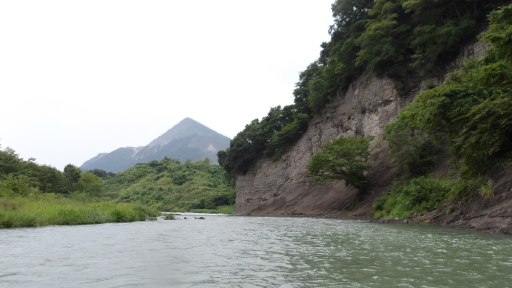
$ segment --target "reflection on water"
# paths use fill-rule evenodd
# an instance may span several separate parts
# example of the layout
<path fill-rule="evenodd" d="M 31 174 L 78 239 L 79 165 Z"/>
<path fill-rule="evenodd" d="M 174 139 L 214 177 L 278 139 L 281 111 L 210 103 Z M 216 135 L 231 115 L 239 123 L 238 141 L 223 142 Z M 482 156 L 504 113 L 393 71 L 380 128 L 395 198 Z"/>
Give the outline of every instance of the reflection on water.
<path fill-rule="evenodd" d="M 512 287 L 512 238 L 430 226 L 399 224 L 379 224 L 356 221 L 302 218 L 242 217 L 205 215 L 206 220 L 195 220 L 193 215 L 188 215 L 187 220 L 143 222 L 78 226 L 61 226 L 0 230 L 0 287 L 494 287 Z"/>

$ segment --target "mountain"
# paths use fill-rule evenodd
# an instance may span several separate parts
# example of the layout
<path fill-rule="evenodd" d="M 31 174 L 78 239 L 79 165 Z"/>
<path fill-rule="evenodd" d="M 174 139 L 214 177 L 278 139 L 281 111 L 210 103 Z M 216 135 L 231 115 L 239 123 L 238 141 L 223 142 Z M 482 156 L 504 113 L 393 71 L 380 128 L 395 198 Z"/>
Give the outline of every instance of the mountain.
<path fill-rule="evenodd" d="M 185 118 L 166 132 L 149 143 L 148 145 L 139 147 L 127 147 L 119 148 L 109 153 L 101 153 L 82 164 L 80 168 L 84 171 L 99 169 L 111 172 L 120 172 L 125 170 L 138 163 L 145 163 L 154 160 L 158 161 L 166 157 L 178 159 L 183 162 L 189 160 L 193 161 L 202 160 L 207 156 L 214 163 L 218 163 L 216 154 L 220 150 L 224 150 L 229 147 L 230 138 L 220 134 L 204 125 L 190 118 Z"/>

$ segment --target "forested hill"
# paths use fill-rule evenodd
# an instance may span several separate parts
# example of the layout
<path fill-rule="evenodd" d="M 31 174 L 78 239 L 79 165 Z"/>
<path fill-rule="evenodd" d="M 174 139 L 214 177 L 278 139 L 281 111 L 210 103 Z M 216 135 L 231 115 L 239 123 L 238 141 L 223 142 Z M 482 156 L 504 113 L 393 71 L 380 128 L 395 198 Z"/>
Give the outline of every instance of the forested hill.
<path fill-rule="evenodd" d="M 504 233 L 512 233 L 509 211 L 512 211 L 512 175 L 510 171 L 512 160 L 512 61 L 512 5 L 508 1 L 461 0 L 336 0 L 332 6 L 334 24 L 330 27 L 331 41 L 323 43 L 319 58 L 302 72 L 294 92 L 295 100 L 293 105 L 271 108 L 267 116 L 252 121 L 232 140 L 228 149 L 219 153 L 219 163 L 236 179 L 237 195 L 235 214 L 360 216 L 386 218 L 414 218 L 420 221 L 435 222 L 464 227 L 478 227 Z M 478 49 L 479 58 L 470 59 Z"/>
<path fill-rule="evenodd" d="M 234 183 L 225 177 L 225 171 L 218 165 L 212 164 L 207 160 L 193 162 L 187 161 L 183 163 L 178 160 L 165 157 L 161 160 L 138 164 L 122 172 L 104 177 L 103 186 L 104 196 L 116 202 L 140 203 L 157 209 L 161 211 L 201 211 L 231 213 L 235 199 Z"/>
<path fill-rule="evenodd" d="M 332 10 L 334 22 L 329 29 L 331 40 L 321 44 L 322 49 L 318 59 L 314 61 L 301 73 L 294 92 L 294 104 L 283 107 L 279 106 L 271 108 L 266 117 L 254 120 L 235 136 L 228 149 L 219 153 L 219 163 L 232 175 L 245 173 L 258 158 L 265 157 L 279 159 L 308 129 L 309 121 L 316 115 L 320 114 L 335 98 L 343 96 L 350 84 L 366 71 L 371 71 L 380 77 L 388 77 L 392 79 L 399 93 L 403 95 L 418 84 L 422 79 L 442 75 L 444 65 L 455 58 L 463 47 L 475 38 L 488 24 L 487 16 L 492 10 L 511 2 L 502 0 L 491 1 L 483 0 L 336 0 L 332 5 Z"/>
<path fill-rule="evenodd" d="M 166 157 L 178 159 L 182 161 L 198 161 L 208 157 L 213 163 L 217 163 L 217 151 L 228 148 L 230 139 L 227 137 L 190 118 L 185 118 L 166 132 L 145 146 L 141 147 L 127 147 L 119 148 L 109 153 L 101 153 L 95 157 L 85 162 L 80 168 L 84 171 L 96 169 L 104 170 L 110 172 L 121 172 L 138 163 L 145 163 L 155 160 L 159 161 Z"/>

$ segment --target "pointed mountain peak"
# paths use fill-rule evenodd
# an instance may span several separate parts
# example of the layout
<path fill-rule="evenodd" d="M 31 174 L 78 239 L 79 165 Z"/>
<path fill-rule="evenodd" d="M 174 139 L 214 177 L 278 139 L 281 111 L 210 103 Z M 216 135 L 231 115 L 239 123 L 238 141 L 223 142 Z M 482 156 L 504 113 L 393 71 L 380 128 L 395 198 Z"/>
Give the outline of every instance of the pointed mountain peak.
<path fill-rule="evenodd" d="M 195 161 L 201 160 L 207 157 L 215 164 L 217 163 L 217 151 L 229 148 L 230 139 L 223 135 L 192 119 L 187 117 L 146 146 L 140 147 L 129 147 L 119 148 L 109 153 L 101 154 L 85 162 L 80 168 L 84 171 L 95 169 L 99 169 L 111 172 L 119 172 L 123 171 L 137 163 L 144 163 L 155 160 L 159 161 L 165 157 L 174 158 L 184 161 L 190 160 Z"/>
<path fill-rule="evenodd" d="M 188 117 L 182 120 L 166 132 L 147 145 L 149 146 L 164 145 L 176 139 L 194 135 L 220 135 L 219 133 L 196 121 Z"/>

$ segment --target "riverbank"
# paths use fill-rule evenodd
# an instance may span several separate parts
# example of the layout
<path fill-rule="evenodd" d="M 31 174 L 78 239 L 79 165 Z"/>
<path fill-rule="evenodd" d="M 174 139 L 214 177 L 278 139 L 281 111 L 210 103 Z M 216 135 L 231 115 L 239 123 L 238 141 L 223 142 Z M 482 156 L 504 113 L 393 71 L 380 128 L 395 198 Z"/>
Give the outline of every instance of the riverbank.
<path fill-rule="evenodd" d="M 245 215 L 258 216 L 281 217 L 297 217 L 368 221 L 374 223 L 390 223 L 421 224 L 431 226 L 436 226 L 447 227 L 471 231 L 477 231 L 492 234 L 512 235 L 512 197 L 507 197 L 508 193 L 500 189 L 500 192 L 492 198 L 486 199 L 476 196 L 475 199 L 466 199 L 468 202 L 458 201 L 453 201 L 445 203 L 437 210 L 425 213 L 418 213 L 407 219 L 377 219 L 372 217 L 371 208 L 371 204 L 376 199 L 374 194 L 358 203 L 352 209 L 330 210 L 326 213 L 320 210 L 306 210 L 291 213 L 285 209 L 281 210 L 274 210 L 268 209 L 254 212 Z"/>
<path fill-rule="evenodd" d="M 17 196 L 13 197 L 0 197 L 0 228 L 36 227 L 54 225 L 75 225 L 94 224 L 114 222 L 125 222 L 144 221 L 148 217 L 156 217 L 162 214 L 158 211 L 148 207 L 136 204 L 118 204 L 103 202 L 87 202 L 79 201 L 52 194 L 39 194 L 26 197 Z"/>

